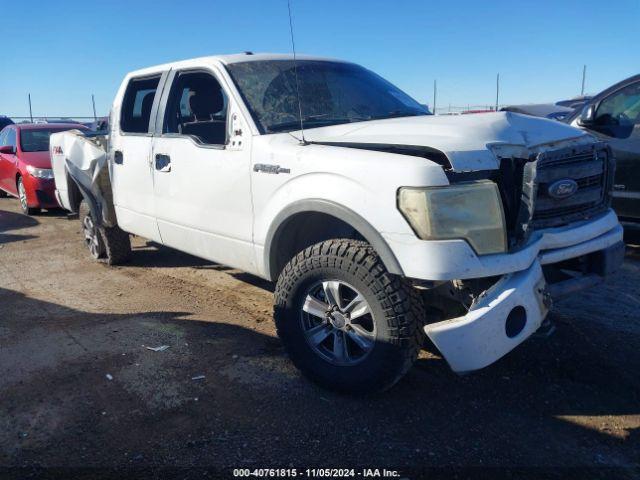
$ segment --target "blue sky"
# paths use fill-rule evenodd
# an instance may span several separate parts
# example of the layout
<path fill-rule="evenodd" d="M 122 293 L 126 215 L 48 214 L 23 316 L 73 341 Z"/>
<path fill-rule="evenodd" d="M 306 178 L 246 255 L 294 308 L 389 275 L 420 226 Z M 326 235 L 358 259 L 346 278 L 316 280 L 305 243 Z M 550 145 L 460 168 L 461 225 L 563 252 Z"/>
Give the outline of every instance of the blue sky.
<path fill-rule="evenodd" d="M 638 32 L 640 24 L 640 0 L 437 1 L 425 0 L 292 0 L 297 52 L 349 59 L 372 69 L 424 103 L 432 104 L 433 79 L 438 80 L 438 106 L 495 103 L 495 73 L 501 75 L 501 103 L 545 102 L 579 95 L 583 64 L 587 65 L 586 92 L 595 93 L 615 82 L 640 71 Z M 257 52 L 287 52 L 291 50 L 286 0 L 245 0 L 241 2 L 210 0 L 139 0 L 96 2 L 70 0 L 5 2 L 2 15 L 2 72 L 0 76 L 0 115 L 28 115 L 27 92 L 32 94 L 34 115 L 91 115 L 91 94 L 95 93 L 98 114 L 106 114 L 119 83 L 127 71 L 164 62 L 205 55 L 250 50 Z"/>

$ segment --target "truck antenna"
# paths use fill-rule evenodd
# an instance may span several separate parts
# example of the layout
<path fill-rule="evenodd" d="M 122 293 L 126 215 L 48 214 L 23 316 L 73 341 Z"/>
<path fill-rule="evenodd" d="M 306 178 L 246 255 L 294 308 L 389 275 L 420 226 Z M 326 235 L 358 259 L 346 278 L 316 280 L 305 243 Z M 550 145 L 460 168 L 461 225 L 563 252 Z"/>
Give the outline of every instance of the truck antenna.
<path fill-rule="evenodd" d="M 300 145 L 308 145 L 304 135 L 304 129 L 302 117 L 302 111 L 301 100 L 298 76 L 297 67 L 297 61 L 295 44 L 292 18 L 291 9 L 291 0 L 287 0 L 288 11 L 289 17 L 290 33 L 293 53 L 294 73 L 296 86 L 296 91 L 298 107 L 301 135 Z"/>

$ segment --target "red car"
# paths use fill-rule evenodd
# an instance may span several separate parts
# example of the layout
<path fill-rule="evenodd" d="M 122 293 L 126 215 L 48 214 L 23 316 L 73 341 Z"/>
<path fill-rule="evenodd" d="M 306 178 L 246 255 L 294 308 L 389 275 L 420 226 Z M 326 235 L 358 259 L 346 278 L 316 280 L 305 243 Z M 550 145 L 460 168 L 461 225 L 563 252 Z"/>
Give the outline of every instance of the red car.
<path fill-rule="evenodd" d="M 6 126 L 0 133 L 0 196 L 12 195 L 19 198 L 21 207 L 24 213 L 30 215 L 38 213 L 42 209 L 57 208 L 58 204 L 54 196 L 55 187 L 49 152 L 49 137 L 51 133 L 73 129 L 87 129 L 81 124 L 15 124 Z"/>

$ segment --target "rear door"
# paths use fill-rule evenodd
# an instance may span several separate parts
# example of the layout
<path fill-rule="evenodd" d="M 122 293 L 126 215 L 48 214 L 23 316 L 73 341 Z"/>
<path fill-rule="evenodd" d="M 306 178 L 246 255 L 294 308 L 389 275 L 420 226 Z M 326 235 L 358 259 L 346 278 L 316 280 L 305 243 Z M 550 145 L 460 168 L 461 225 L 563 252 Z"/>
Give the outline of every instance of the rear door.
<path fill-rule="evenodd" d="M 613 206 L 618 216 L 623 219 L 640 220 L 640 81 L 625 86 L 603 99 L 599 104 L 595 113 L 593 130 L 599 136 L 608 142 L 612 149 L 616 158 L 616 170 L 613 193 Z"/>
<path fill-rule="evenodd" d="M 151 75 L 130 78 L 118 107 L 114 108 L 114 123 L 110 140 L 111 174 L 115 207 L 118 223 L 123 230 L 160 242 L 161 240 L 155 217 L 153 178 L 151 162 L 151 148 L 156 114 L 167 71 Z"/>
<path fill-rule="evenodd" d="M 153 169 L 157 220 L 163 243 L 167 245 L 203 258 L 251 272 L 255 271 L 255 258 L 252 241 L 252 206 L 250 182 L 251 135 L 242 135 L 239 119 L 241 115 L 221 75 L 214 68 L 204 68 L 173 71 L 165 89 L 156 127 L 160 134 L 153 140 Z M 229 139 L 235 118 L 233 129 L 239 136 Z"/>

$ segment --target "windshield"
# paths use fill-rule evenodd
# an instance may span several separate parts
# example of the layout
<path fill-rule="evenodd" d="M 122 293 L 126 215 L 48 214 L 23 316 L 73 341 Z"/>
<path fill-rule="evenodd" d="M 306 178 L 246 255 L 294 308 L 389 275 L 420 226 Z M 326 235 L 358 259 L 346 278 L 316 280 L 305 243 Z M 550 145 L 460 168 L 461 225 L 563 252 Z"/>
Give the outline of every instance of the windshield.
<path fill-rule="evenodd" d="M 77 127 L 43 129 L 22 129 L 20 132 L 20 140 L 21 150 L 24 152 L 34 152 L 49 151 L 49 138 L 52 133 L 60 132 L 74 128 L 84 128 L 77 125 Z"/>
<path fill-rule="evenodd" d="M 310 128 L 361 121 L 405 116 L 428 115 L 426 108 L 387 81 L 370 71 L 357 65 L 337 62 L 303 60 L 297 62 L 297 73 L 300 92 L 300 114 L 297 97 L 294 64 L 291 60 L 235 62 L 226 67 L 241 93 L 262 133 L 286 132 L 300 129 L 300 115 L 305 128 Z"/>

